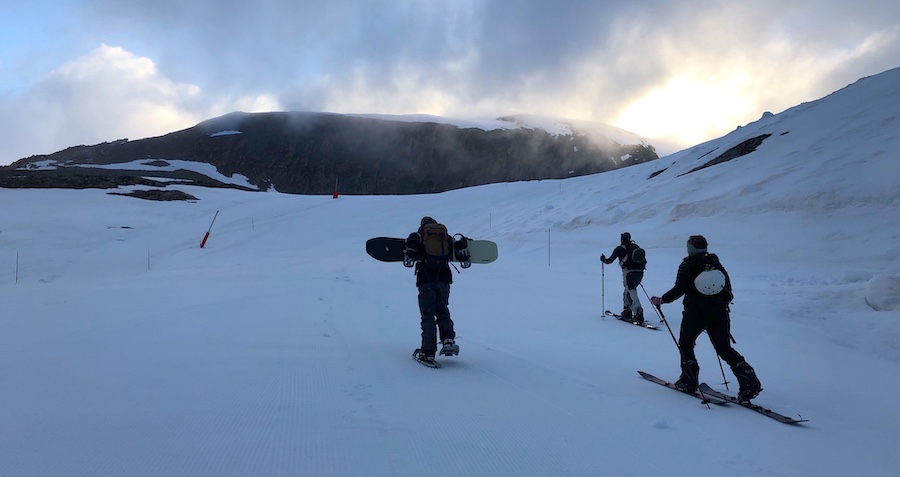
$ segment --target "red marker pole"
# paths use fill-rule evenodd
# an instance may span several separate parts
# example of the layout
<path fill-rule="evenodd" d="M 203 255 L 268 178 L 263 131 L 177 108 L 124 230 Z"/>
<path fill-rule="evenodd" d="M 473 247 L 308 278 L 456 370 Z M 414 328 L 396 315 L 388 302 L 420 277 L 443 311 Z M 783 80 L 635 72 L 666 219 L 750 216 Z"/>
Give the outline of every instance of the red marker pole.
<path fill-rule="evenodd" d="M 211 229 L 216 219 L 219 212 L 218 209 L 213 219 L 209 228 L 205 234 L 200 245 L 200 248 L 204 248 L 205 245 L 210 234 Z"/>

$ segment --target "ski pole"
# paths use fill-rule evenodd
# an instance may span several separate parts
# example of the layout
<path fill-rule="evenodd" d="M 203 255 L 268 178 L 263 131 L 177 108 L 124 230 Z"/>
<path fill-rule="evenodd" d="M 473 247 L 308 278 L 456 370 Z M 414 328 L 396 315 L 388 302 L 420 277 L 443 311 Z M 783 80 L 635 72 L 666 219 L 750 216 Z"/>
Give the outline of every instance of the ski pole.
<path fill-rule="evenodd" d="M 651 298 L 646 290 L 643 286 L 643 284 L 640 284 L 641 287 L 647 297 L 648 301 L 652 300 L 651 299 Z M 661 309 L 659 315 L 660 313 L 661 318 L 660 322 L 664 322 L 664 317 L 662 317 L 661 313 Z"/>
<path fill-rule="evenodd" d="M 601 292 L 602 302 L 601 306 L 602 310 L 602 319 L 605 319 L 606 312 L 605 303 L 605 263 L 601 260 Z"/>
<path fill-rule="evenodd" d="M 679 351 L 679 355 L 681 354 L 681 350 L 677 340 L 674 335 L 673 331 L 667 322 L 663 313 L 661 309 L 661 305 L 654 306 L 654 307 L 660 317 L 660 322 L 665 324 L 675 344 Z"/>
<path fill-rule="evenodd" d="M 675 343 L 677 349 L 679 353 L 679 362 L 683 359 L 680 346 L 671 328 L 665 318 L 660 306 L 655 306 L 658 313 L 661 318 L 661 322 L 665 323 L 670 335 Z M 710 408 L 710 402 L 703 392 L 703 391 L 698 388 L 698 392 L 700 395 L 702 402 L 707 405 L 708 408 Z M 683 372 L 686 369 L 682 368 Z"/>
<path fill-rule="evenodd" d="M 718 351 L 716 351 L 716 354 L 721 373 L 722 373 L 723 379 L 723 383 L 726 387 L 726 390 L 730 390 L 729 385 L 728 387 L 729 382 L 724 372 L 724 367 L 723 367 L 721 358 L 718 354 Z M 708 336 L 708 329 L 704 329 L 704 330 L 707 334 Z"/>
<path fill-rule="evenodd" d="M 730 390 L 728 386 L 729 382 L 724 372 L 724 366 L 723 368 L 721 357 L 717 355 L 717 356 L 720 368 L 723 378 L 723 383 L 726 387 L 726 390 Z"/>

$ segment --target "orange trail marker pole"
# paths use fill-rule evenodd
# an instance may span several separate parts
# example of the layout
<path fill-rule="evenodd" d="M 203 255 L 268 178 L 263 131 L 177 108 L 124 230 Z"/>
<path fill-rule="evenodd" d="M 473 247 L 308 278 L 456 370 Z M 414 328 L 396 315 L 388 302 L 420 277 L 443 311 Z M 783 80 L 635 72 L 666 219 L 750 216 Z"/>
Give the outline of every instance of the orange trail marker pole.
<path fill-rule="evenodd" d="M 213 219 L 209 228 L 205 234 L 203 239 L 200 245 L 200 248 L 204 248 L 210 234 L 211 229 L 216 219 L 219 212 L 218 209 Z"/>

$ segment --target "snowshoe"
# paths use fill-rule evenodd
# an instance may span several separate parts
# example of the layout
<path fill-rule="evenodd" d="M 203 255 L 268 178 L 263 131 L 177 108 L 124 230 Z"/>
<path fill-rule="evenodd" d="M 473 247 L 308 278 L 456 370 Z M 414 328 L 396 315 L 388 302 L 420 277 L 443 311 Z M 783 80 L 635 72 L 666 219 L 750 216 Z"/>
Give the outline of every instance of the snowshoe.
<path fill-rule="evenodd" d="M 459 346 L 455 344 L 455 340 L 449 338 L 443 340 L 441 349 L 439 354 L 442 356 L 454 356 L 459 354 Z"/>

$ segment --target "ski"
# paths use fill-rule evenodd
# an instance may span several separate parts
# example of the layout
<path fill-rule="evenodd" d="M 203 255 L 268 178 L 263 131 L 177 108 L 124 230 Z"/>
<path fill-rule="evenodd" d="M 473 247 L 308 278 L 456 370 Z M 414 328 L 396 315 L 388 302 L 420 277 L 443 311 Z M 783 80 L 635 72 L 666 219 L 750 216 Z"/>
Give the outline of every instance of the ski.
<path fill-rule="evenodd" d="M 705 383 L 701 383 L 700 388 L 705 395 L 715 397 L 741 406 L 752 410 L 783 423 L 791 424 L 795 424 L 809 421 L 803 418 L 798 415 L 799 418 L 794 418 L 780 414 L 764 407 L 748 401 L 741 401 L 734 397 L 715 390 Z"/>
<path fill-rule="evenodd" d="M 680 390 L 672 383 L 661 379 L 648 373 L 642 371 L 638 371 L 641 376 L 649 381 L 659 384 L 684 394 L 698 398 L 705 404 L 711 403 L 719 405 L 727 404 L 728 401 L 708 394 L 702 395 L 699 393 L 691 393 Z"/>
<path fill-rule="evenodd" d="M 420 349 L 415 349 L 412 355 L 414 360 L 423 365 L 427 367 L 436 369 L 441 367 L 440 363 L 436 361 L 427 361 L 420 359 L 419 355 Z"/>
<path fill-rule="evenodd" d="M 610 311 L 606 310 L 604 314 L 615 318 L 618 320 L 631 324 L 645 328 L 653 330 L 659 330 L 659 326 L 651 325 L 645 322 L 641 324 L 632 321 Z"/>

